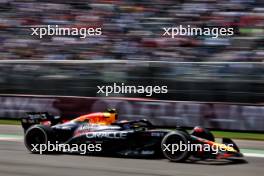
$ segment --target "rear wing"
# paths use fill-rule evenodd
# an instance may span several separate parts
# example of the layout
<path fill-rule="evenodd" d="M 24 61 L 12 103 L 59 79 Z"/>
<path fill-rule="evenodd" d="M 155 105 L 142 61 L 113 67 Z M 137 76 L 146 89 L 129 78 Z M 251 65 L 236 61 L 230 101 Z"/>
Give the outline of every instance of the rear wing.
<path fill-rule="evenodd" d="M 56 116 L 52 115 L 47 112 L 30 112 L 26 113 L 26 116 L 21 118 L 21 123 L 24 130 L 25 131 L 30 127 L 33 125 L 38 124 L 46 123 L 52 126 L 53 125 L 55 125 L 61 122 L 61 120 L 60 116 Z"/>

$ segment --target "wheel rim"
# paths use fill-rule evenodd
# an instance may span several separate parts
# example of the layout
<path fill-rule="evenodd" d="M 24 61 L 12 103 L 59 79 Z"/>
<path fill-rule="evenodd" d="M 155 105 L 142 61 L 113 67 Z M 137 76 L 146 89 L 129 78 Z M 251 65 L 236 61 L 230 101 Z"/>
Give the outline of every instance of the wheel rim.
<path fill-rule="evenodd" d="M 46 144 L 47 140 L 47 137 L 45 132 L 40 128 L 33 128 L 27 132 L 25 136 L 25 144 L 29 151 L 30 150 L 31 152 L 35 152 L 33 151 L 32 151 L 34 147 L 32 146 L 36 146 L 38 144 Z"/>
<path fill-rule="evenodd" d="M 162 144 L 162 149 L 163 152 L 165 157 L 169 159 L 170 160 L 175 161 L 179 161 L 185 157 L 187 155 L 188 151 L 188 150 L 181 151 L 180 148 L 176 151 L 175 150 L 173 154 L 172 151 L 164 151 L 165 147 L 163 145 L 166 144 L 164 145 L 172 144 L 170 145 L 175 144 L 176 144 L 180 145 L 180 141 L 183 144 L 187 144 L 187 139 L 185 137 L 178 134 L 172 134 L 168 136 L 167 136 Z"/>

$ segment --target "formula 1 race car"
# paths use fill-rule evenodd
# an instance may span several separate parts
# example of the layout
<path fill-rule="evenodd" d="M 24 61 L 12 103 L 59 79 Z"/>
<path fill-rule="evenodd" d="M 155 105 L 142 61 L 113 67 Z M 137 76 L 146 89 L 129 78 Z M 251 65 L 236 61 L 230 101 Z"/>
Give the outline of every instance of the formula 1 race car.
<path fill-rule="evenodd" d="M 236 144 L 230 139 L 224 138 L 222 143 L 216 143 L 213 134 L 209 131 L 201 127 L 195 127 L 192 132 L 188 133 L 185 129 L 178 128 L 174 130 L 162 129 L 158 129 L 149 121 L 145 119 L 130 121 L 122 121 L 107 125 L 93 123 L 89 123 L 89 119 L 80 121 L 79 118 L 64 122 L 58 117 L 50 115 L 47 113 L 32 113 L 22 119 L 22 125 L 25 131 L 25 136 L 24 140 L 26 148 L 33 153 L 47 153 L 58 152 L 81 153 L 81 149 L 73 150 L 54 150 L 55 145 L 59 146 L 63 144 L 72 147 L 76 145 L 80 146 L 84 144 L 86 145 L 90 145 L 86 150 L 85 154 L 109 156 L 133 157 L 146 158 L 153 157 L 166 158 L 174 162 L 182 162 L 188 159 L 194 158 L 197 159 L 225 159 L 243 156 Z M 48 151 L 44 145 L 50 145 L 54 145 L 52 151 Z"/>

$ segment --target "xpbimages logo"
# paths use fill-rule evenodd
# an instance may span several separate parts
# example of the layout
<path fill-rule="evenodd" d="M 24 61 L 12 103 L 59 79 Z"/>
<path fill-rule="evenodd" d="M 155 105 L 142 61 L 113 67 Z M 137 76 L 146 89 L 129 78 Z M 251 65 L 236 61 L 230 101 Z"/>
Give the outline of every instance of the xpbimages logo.
<path fill-rule="evenodd" d="M 164 32 L 162 36 L 165 37 L 174 38 L 177 36 L 209 36 L 213 38 L 215 38 L 227 36 L 233 36 L 234 34 L 234 28 L 216 27 L 209 28 L 209 27 L 200 28 L 198 27 L 192 27 L 189 25 L 185 26 L 181 25 L 174 27 L 165 27 L 163 28 Z"/>
<path fill-rule="evenodd" d="M 46 25 L 48 26 L 43 25 L 45 26 L 41 26 L 33 27 L 31 29 L 32 33 L 30 34 L 33 36 L 38 36 L 40 39 L 44 37 L 42 36 L 78 36 L 81 38 L 85 38 L 88 36 L 95 36 L 102 35 L 102 29 L 100 28 L 94 28 L 92 27 L 88 28 L 84 27 L 80 28 L 72 27 L 73 28 L 67 27 L 60 27 L 57 25 Z"/>
<path fill-rule="evenodd" d="M 51 143 L 49 140 L 47 144 L 31 144 L 31 150 L 32 152 L 36 152 L 40 154 L 42 154 L 46 152 L 64 152 L 75 153 L 77 152 L 81 154 L 84 154 L 92 152 L 98 152 L 102 151 L 102 147 L 100 143 L 96 144 L 62 144 L 57 141 L 55 143 Z"/>
<path fill-rule="evenodd" d="M 214 144 L 213 145 L 205 144 L 199 144 L 191 143 L 189 140 L 187 144 L 186 144 L 181 141 L 179 142 L 181 143 L 173 144 L 163 144 L 162 146 L 162 150 L 165 152 L 171 152 L 171 154 L 175 154 L 174 153 L 179 151 L 182 152 L 186 151 L 193 152 L 198 152 L 202 151 L 207 152 L 211 152 L 212 154 L 216 154 L 220 152 L 224 152 L 231 148 L 233 148 L 233 144 L 226 144 L 228 145 L 222 144 L 218 145 Z"/>
<path fill-rule="evenodd" d="M 161 93 L 164 94 L 168 93 L 168 89 L 167 86 L 144 86 L 140 85 L 136 86 L 129 85 L 125 85 L 125 83 L 121 83 L 121 85 L 116 84 L 118 83 L 113 83 L 113 85 L 103 86 L 97 86 L 98 89 L 97 94 L 105 94 L 103 95 L 108 96 L 111 94 L 146 94 L 146 96 L 151 96 L 154 94 L 152 93 L 159 94 Z"/>

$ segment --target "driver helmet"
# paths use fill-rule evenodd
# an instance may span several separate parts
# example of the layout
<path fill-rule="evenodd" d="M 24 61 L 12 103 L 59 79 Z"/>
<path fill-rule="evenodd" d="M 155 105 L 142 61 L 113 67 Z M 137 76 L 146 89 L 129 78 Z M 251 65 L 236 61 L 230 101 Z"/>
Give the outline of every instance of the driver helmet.
<path fill-rule="evenodd" d="M 112 108 L 108 108 L 105 113 L 105 116 L 104 116 L 106 120 L 108 123 L 109 124 L 116 122 L 118 119 L 118 114 L 116 110 L 117 109 Z"/>

